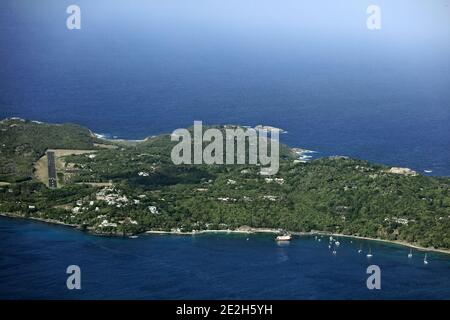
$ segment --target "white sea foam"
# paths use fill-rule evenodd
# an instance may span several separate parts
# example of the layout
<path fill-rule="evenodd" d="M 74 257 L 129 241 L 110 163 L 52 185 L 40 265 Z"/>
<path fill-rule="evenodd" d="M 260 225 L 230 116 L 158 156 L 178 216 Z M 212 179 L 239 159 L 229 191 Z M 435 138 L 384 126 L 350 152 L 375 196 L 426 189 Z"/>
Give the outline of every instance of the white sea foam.
<path fill-rule="evenodd" d="M 94 133 L 95 136 L 100 139 L 108 139 L 106 138 L 110 135 L 106 134 L 102 134 Z"/>

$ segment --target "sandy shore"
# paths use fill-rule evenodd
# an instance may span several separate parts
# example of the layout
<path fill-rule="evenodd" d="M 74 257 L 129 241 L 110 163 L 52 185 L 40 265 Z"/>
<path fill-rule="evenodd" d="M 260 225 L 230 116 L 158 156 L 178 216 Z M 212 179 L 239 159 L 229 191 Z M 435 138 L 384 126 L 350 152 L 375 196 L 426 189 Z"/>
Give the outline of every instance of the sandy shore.
<path fill-rule="evenodd" d="M 318 231 L 308 232 L 292 232 L 286 231 L 289 233 L 296 236 L 312 236 L 317 235 L 349 238 L 381 242 L 390 244 L 394 244 L 416 249 L 422 251 L 437 252 L 445 254 L 450 254 L 450 249 L 442 249 L 428 248 L 402 241 L 381 239 L 351 235 L 342 234 Z M 194 235 L 214 233 L 232 234 L 252 234 L 259 233 L 276 234 L 280 233 L 281 229 L 263 228 L 242 227 L 234 230 L 228 229 L 206 230 L 202 230 L 189 232 L 175 231 L 150 230 L 143 233 L 148 234 L 157 234 L 164 235 L 162 234 L 183 235 Z M 75 228 L 79 228 L 79 225 L 69 224 L 56 220 L 50 219 L 45 219 L 34 217 L 25 217 L 19 214 L 7 213 L 0 213 L 0 216 L 34 220 L 51 224 L 55 224 Z M 88 232 L 95 235 L 104 236 L 105 234 L 98 233 L 88 230 Z M 124 236 L 122 235 L 108 234 L 112 236 Z"/>
<path fill-rule="evenodd" d="M 316 232 L 318 233 L 312 233 L 310 234 L 315 234 L 331 236 L 336 237 L 343 237 L 357 239 L 373 241 L 381 242 L 399 245 L 407 247 L 416 249 L 422 251 L 430 251 L 442 253 L 446 254 L 450 254 L 450 249 L 439 249 L 423 247 L 418 245 L 412 244 L 404 241 L 396 240 L 390 240 L 374 238 L 351 235 L 321 232 Z"/>
<path fill-rule="evenodd" d="M 224 229 L 226 230 L 202 230 L 189 232 L 175 231 L 169 231 L 151 230 L 144 232 L 147 234 L 164 234 L 185 235 L 194 235 L 210 233 L 223 233 L 227 234 L 231 233 L 240 234 L 249 234 L 253 232 L 234 230 L 228 230 Z"/>
<path fill-rule="evenodd" d="M 308 232 L 288 232 L 289 233 L 296 236 L 308 236 L 321 235 L 326 236 L 341 237 L 364 240 L 381 242 L 390 244 L 394 244 L 407 247 L 416 249 L 421 251 L 440 252 L 438 253 L 450 254 L 450 249 L 440 249 L 430 248 L 424 247 L 406 242 L 397 240 L 391 240 L 381 239 L 351 235 L 333 233 L 320 231 Z M 144 232 L 150 234 L 163 234 L 186 235 L 194 235 L 212 233 L 223 233 L 230 234 L 228 233 L 246 234 L 263 233 L 276 234 L 280 233 L 280 229 L 260 228 L 245 228 L 247 229 L 225 230 L 203 230 L 190 232 L 172 231 L 162 231 L 154 230 Z"/>
<path fill-rule="evenodd" d="M 231 233 L 240 234 L 265 233 L 276 234 L 280 232 L 280 229 L 260 228 L 246 228 L 244 229 L 234 229 L 236 230 L 228 229 L 218 229 L 202 230 L 198 230 L 189 232 L 177 231 L 167 231 L 153 230 L 147 231 L 144 233 L 153 234 L 165 234 L 188 235 L 192 235 L 210 233 L 223 233 L 227 234 Z"/>

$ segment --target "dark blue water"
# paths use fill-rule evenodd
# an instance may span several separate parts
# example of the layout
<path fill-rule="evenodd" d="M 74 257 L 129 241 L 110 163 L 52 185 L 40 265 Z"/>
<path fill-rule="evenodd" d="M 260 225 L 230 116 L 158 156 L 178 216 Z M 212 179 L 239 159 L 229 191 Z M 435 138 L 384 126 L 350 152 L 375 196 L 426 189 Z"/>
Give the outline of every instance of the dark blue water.
<path fill-rule="evenodd" d="M 382 10 L 382 28 L 378 32 L 366 29 L 366 8 L 373 1 L 359 0 L 337 1 L 265 0 L 196 1 L 173 0 L 137 1 L 116 0 L 76 1 L 82 11 L 82 30 L 69 31 L 65 28 L 66 8 L 72 1 L 50 0 L 3 0 L 0 4 L 0 117 L 15 116 L 53 122 L 75 122 L 87 126 L 96 132 L 124 138 L 136 139 L 192 125 L 194 120 L 202 120 L 208 124 L 238 123 L 245 125 L 267 124 L 283 128 L 290 133 L 282 136 L 282 141 L 291 145 L 319 151 L 320 155 L 341 154 L 393 165 L 410 167 L 419 171 L 430 169 L 436 175 L 450 175 L 450 19 L 449 0 L 419 1 L 376 1 Z"/>
<path fill-rule="evenodd" d="M 382 30 L 369 31 L 366 26 L 368 0 L 349 0 L 344 3 L 332 0 L 303 1 L 299 0 L 153 0 L 76 0 L 82 11 L 82 30 L 66 30 L 66 9 L 72 0 L 1 0 L 0 7 L 0 118 L 14 116 L 50 122 L 74 122 L 87 126 L 95 132 L 123 138 L 138 139 L 192 125 L 195 119 L 208 124 L 272 125 L 288 130 L 280 139 L 289 145 L 319 151 L 318 155 L 342 154 L 391 165 L 410 167 L 419 171 L 432 170 L 433 175 L 450 175 L 450 0 L 377 0 L 382 12 Z M 18 220 L 0 219 L 0 298 L 337 298 L 450 298 L 450 259 L 445 256 L 430 253 L 428 266 L 424 266 L 419 253 L 408 263 L 405 248 L 371 243 L 375 255 L 372 262 L 382 267 L 382 291 L 368 291 L 365 286 L 367 261 L 364 255 L 356 254 L 360 244 L 344 241 L 336 257 L 331 256 L 326 244 L 309 239 L 297 239 L 288 246 L 280 247 L 268 236 L 214 235 L 189 237 L 167 236 L 142 236 L 133 240 L 96 237 L 65 228 Z M 79 292 L 68 291 L 65 286 L 65 268 L 71 264 L 81 265 L 83 289 Z"/>
<path fill-rule="evenodd" d="M 48 225 L 38 222 L 0 218 L 0 299 L 166 299 L 407 299 L 450 299 L 450 256 L 428 253 L 429 265 L 423 265 L 423 253 L 415 251 L 411 261 L 407 258 L 408 248 L 374 242 L 341 239 L 341 244 L 335 257 L 330 251 L 325 237 L 320 243 L 312 237 L 296 238 L 288 245 L 276 245 L 271 235 L 208 235 L 186 236 L 164 235 L 143 235 L 136 239 L 128 239 L 92 236 L 66 227 Z M 66 287 L 66 267 L 74 264 L 80 266 L 82 290 L 69 291 Z M 366 286 L 366 268 L 373 263 L 381 268 L 381 290 L 368 290 Z M 372 248 L 373 258 L 369 260 L 365 257 L 368 247 Z M 357 254 L 360 244 L 364 250 L 364 254 Z"/>

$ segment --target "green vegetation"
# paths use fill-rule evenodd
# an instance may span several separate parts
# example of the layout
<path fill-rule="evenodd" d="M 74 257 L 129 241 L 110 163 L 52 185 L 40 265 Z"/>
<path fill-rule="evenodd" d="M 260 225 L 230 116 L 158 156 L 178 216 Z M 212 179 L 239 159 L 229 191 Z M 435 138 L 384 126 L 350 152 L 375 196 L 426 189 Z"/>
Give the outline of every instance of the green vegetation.
<path fill-rule="evenodd" d="M 68 182 L 62 189 L 49 189 L 34 179 L 20 182 L 25 171 L 17 170 L 7 175 L 8 181 L 18 181 L 8 186 L 0 186 L 0 211 L 75 224 L 98 233 L 125 235 L 152 230 L 175 230 L 185 231 L 211 229 L 234 229 L 242 226 L 279 228 L 294 231 L 316 230 L 402 241 L 438 248 L 450 248 L 450 179 L 388 173 L 388 167 L 343 157 L 322 158 L 306 163 L 295 163 L 292 153 L 286 146 L 282 147 L 280 169 L 277 175 L 269 177 L 260 175 L 260 167 L 255 165 L 173 165 L 170 159 L 170 152 L 174 144 L 166 134 L 132 145 L 122 144 L 119 148 L 98 150 L 94 157 L 85 154 L 66 156 L 64 160 L 71 169 L 70 174 L 62 172 Z M 17 129 L 12 129 L 7 138 L 1 137 L 0 141 L 16 147 L 0 154 L 0 163 L 4 165 L 16 161 L 23 150 L 31 154 L 27 159 L 36 159 L 48 147 L 55 148 L 59 146 L 84 149 L 93 146 L 92 136 L 83 134 L 90 131 L 76 126 L 67 126 L 59 135 L 65 139 L 60 142 L 57 135 L 46 141 L 47 130 L 59 130 L 50 125 L 44 125 L 50 129 L 35 130 L 31 141 Z M 94 184 L 112 181 L 110 188 Z M 28 122 L 22 126 L 36 126 Z"/>
<path fill-rule="evenodd" d="M 33 171 L 33 163 L 43 156 L 46 149 L 50 148 L 55 149 L 95 149 L 94 143 L 99 141 L 88 129 L 73 124 L 53 125 L 30 121 L 26 121 L 22 119 L 14 118 L 10 119 L 6 119 L 0 122 L 0 181 L 15 182 L 25 181 L 31 179 Z"/>

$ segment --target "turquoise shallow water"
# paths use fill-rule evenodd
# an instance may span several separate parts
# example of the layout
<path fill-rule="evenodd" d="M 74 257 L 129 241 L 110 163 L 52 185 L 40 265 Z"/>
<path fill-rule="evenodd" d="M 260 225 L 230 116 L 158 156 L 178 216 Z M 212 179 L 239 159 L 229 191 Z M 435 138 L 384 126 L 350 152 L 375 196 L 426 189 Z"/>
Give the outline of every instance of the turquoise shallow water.
<path fill-rule="evenodd" d="M 144 235 L 134 239 L 93 236 L 70 228 L 23 220 L 0 218 L 0 299 L 221 299 L 450 299 L 450 256 L 428 252 L 429 265 L 423 265 L 423 253 L 414 250 L 411 261 L 406 257 L 410 249 L 400 246 L 367 241 L 340 239 L 341 244 L 335 257 L 328 248 L 328 242 L 325 236 L 320 243 L 312 237 L 295 238 L 289 245 L 278 245 L 270 235 L 213 234 L 192 236 L 160 235 Z M 66 287 L 66 267 L 74 264 L 80 266 L 82 289 L 70 291 Z M 366 286 L 366 268 L 373 263 L 381 268 L 381 290 L 368 290 Z M 370 246 L 374 255 L 372 259 L 366 259 L 366 253 Z M 365 253 L 357 254 L 361 245 Z"/>

